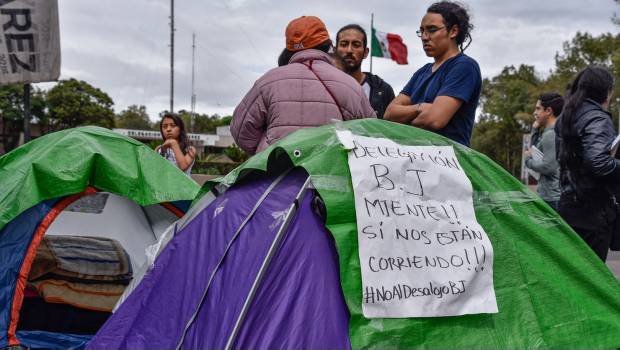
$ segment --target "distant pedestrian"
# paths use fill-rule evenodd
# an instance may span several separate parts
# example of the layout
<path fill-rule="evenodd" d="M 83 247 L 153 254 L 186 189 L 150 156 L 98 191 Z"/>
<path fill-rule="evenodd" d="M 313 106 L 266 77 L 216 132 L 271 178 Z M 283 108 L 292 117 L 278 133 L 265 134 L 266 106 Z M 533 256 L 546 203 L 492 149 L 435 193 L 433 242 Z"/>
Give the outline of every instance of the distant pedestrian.
<path fill-rule="evenodd" d="M 433 131 L 469 147 L 482 84 L 480 69 L 476 61 L 463 53 L 471 41 L 470 33 L 473 27 L 466 9 L 458 3 L 447 1 L 442 1 L 433 4 L 427 9 L 417 33 L 421 40 L 426 55 L 433 58 L 435 62 L 427 64 L 418 70 L 399 94 L 387 108 L 384 119 Z"/>
<path fill-rule="evenodd" d="M 171 113 L 165 114 L 160 122 L 160 132 L 164 141 L 162 145 L 158 146 L 155 150 L 165 158 L 189 176 L 195 160 L 196 151 L 194 147 L 190 145 L 185 129 L 183 120 L 178 115 Z"/>
<path fill-rule="evenodd" d="M 334 67 L 332 59 L 328 53 L 332 47 L 326 27 L 318 17 L 310 16 L 303 16 L 290 22 L 285 30 L 286 46 L 279 58 L 279 67 L 272 69 L 256 81 L 254 85 L 235 109 L 231 125 L 231 131 L 237 145 L 250 154 L 257 153 L 296 130 L 306 127 L 314 127 L 330 123 L 333 119 L 346 120 L 375 117 L 375 113 L 361 87 L 352 77 Z"/>
<path fill-rule="evenodd" d="M 556 144 L 561 171 L 560 179 L 562 192 L 559 207 L 560 214 L 604 262 L 607 256 L 618 215 L 618 189 L 620 185 L 620 161 L 611 156 L 611 146 L 614 139 L 614 132 L 611 115 L 608 110 L 613 88 L 613 77 L 605 68 L 590 66 L 579 73 L 572 83 L 570 93 L 561 116 L 556 123 Z"/>
<path fill-rule="evenodd" d="M 532 145 L 536 147 L 542 154 L 542 158 L 533 157 L 531 148 L 524 153 L 525 159 L 525 165 L 529 168 L 539 173 L 537 192 L 554 210 L 558 211 L 558 206 L 560 198 L 560 186 L 559 181 L 560 169 L 556 154 L 555 135 L 555 123 L 563 108 L 564 100 L 560 94 L 551 92 L 540 95 L 536 103 L 534 113 L 534 122 L 532 136 Z"/>

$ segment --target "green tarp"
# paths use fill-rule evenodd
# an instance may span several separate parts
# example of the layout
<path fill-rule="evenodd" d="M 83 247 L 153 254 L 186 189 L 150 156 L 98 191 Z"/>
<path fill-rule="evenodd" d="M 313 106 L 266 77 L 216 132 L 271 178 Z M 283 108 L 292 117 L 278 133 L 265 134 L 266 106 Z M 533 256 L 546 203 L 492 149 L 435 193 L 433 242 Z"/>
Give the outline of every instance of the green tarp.
<path fill-rule="evenodd" d="M 290 159 L 294 165 L 305 168 L 327 206 L 327 226 L 335 238 L 340 262 L 341 283 L 350 313 L 350 337 L 353 348 L 406 348 L 513 349 L 536 348 L 620 348 L 620 284 L 609 270 L 567 224 L 543 201 L 512 176 L 484 155 L 435 134 L 415 128 L 380 120 L 357 120 L 316 128 L 300 130 L 255 156 L 220 181 L 230 185 L 254 169 L 275 171 Z M 499 313 L 448 317 L 393 319 L 365 319 L 362 314 L 362 291 L 353 193 L 346 152 L 334 132 L 338 129 L 347 129 L 358 135 L 387 138 L 404 145 L 425 145 L 452 146 L 474 189 L 474 203 L 477 220 L 488 234 L 494 249 L 494 283 Z M 202 194 L 211 188 L 212 183 L 203 187 Z"/>
<path fill-rule="evenodd" d="M 192 200 L 200 189 L 197 184 L 169 162 L 145 145 L 140 142 L 103 128 L 90 126 L 56 132 L 36 139 L 0 157 L 0 229 L 22 212 L 44 200 L 68 195 L 84 191 L 90 185 L 99 190 L 111 192 L 130 199 L 143 206 L 159 203 L 183 200 Z"/>

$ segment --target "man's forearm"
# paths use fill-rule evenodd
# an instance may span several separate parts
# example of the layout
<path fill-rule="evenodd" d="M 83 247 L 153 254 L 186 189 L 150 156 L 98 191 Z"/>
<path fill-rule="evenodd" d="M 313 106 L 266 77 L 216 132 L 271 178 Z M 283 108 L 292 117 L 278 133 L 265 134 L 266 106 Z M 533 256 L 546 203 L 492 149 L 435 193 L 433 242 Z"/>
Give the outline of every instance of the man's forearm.
<path fill-rule="evenodd" d="M 415 118 L 411 124 L 414 126 L 434 131 L 442 129 L 448 124 L 463 102 L 456 98 L 449 96 L 437 96 L 432 103 L 423 103 L 419 105 L 419 115 Z"/>
<path fill-rule="evenodd" d="M 419 112 L 418 109 L 418 105 L 401 105 L 391 104 L 385 112 L 384 119 L 395 122 L 406 124 L 410 124 L 412 120 L 416 118 Z"/>
<path fill-rule="evenodd" d="M 430 130 L 438 130 L 444 127 L 445 123 L 442 122 L 440 118 L 433 116 L 432 109 L 433 104 L 429 103 L 423 103 L 419 105 L 417 118 L 413 119 L 411 123 L 414 126 L 425 129 Z"/>

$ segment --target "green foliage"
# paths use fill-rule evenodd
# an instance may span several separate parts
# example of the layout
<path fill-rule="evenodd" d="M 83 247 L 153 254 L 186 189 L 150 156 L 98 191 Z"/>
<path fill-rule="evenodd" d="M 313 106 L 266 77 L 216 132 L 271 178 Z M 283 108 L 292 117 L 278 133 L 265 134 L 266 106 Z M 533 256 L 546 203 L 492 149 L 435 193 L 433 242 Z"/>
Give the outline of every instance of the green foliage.
<path fill-rule="evenodd" d="M 186 110 L 181 110 L 176 113 L 182 118 L 185 125 L 186 131 L 190 133 L 215 134 L 217 127 L 221 126 L 230 125 L 233 116 L 220 117 L 217 113 L 210 116 L 207 114 L 202 114 L 194 113 L 193 124 L 192 123 L 191 112 Z M 160 118 L 168 112 L 164 111 L 159 114 Z"/>
<path fill-rule="evenodd" d="M 205 114 L 196 114 L 195 118 L 194 133 L 204 133 L 213 134 L 216 132 L 216 128 L 220 126 L 229 125 L 231 120 L 226 120 L 220 117 L 216 114 L 209 116 Z"/>
<path fill-rule="evenodd" d="M 208 167 L 204 168 L 200 168 L 200 171 L 194 173 L 200 174 L 209 175 L 222 175 L 218 169 L 217 167 Z"/>
<path fill-rule="evenodd" d="M 556 55 L 556 69 L 546 82 L 545 87 L 554 87 L 559 91 L 564 91 L 577 73 L 589 65 L 593 64 L 605 67 L 611 72 L 614 77 L 614 94 L 611 100 L 610 111 L 613 117 L 615 126 L 618 126 L 618 118 L 620 99 L 620 34 L 605 34 L 595 37 L 587 33 L 578 33 L 570 42 L 564 43 L 564 53 L 561 55 Z"/>
<path fill-rule="evenodd" d="M 556 54 L 555 61 L 556 65 L 556 69 L 553 75 L 557 75 L 566 80 L 572 79 L 579 71 L 592 64 L 608 67 L 611 67 L 613 56 L 618 53 L 620 41 L 620 36 L 608 33 L 595 37 L 588 33 L 582 33 L 578 32 L 574 38 L 569 42 L 565 42 L 563 46 L 563 54 Z"/>
<path fill-rule="evenodd" d="M 230 114 L 229 116 L 225 116 L 221 118 L 221 125 L 230 125 L 232 121 L 232 117 Z"/>
<path fill-rule="evenodd" d="M 198 174 L 215 175 L 226 175 L 236 167 L 239 163 L 226 163 L 212 162 L 208 157 L 204 160 L 197 160 L 194 165 L 192 169 L 192 173 Z"/>
<path fill-rule="evenodd" d="M 48 101 L 50 117 L 52 124 L 52 129 L 57 130 L 86 125 L 96 125 L 111 128 L 115 126 L 115 116 L 112 108 L 113 102 L 111 98 L 103 91 L 85 82 L 74 79 L 70 79 L 61 81 L 48 92 Z"/>
<path fill-rule="evenodd" d="M 484 107 L 484 112 L 507 122 L 512 123 L 515 115 L 527 108 L 532 110 L 532 105 L 535 101 L 536 87 L 541 83 L 537 77 L 533 66 L 522 65 L 517 68 L 513 66 L 505 67 L 499 75 L 490 79 L 485 79 L 483 83 L 483 89 L 480 102 Z"/>
<path fill-rule="evenodd" d="M 11 85 L 0 86 L 0 113 L 3 119 L 8 120 L 16 120 L 23 119 L 23 86 L 19 84 L 9 84 Z"/>
<path fill-rule="evenodd" d="M 195 164 L 193 170 L 196 173 L 211 175 L 226 175 L 231 171 L 249 158 L 249 155 L 235 145 L 234 145 L 225 149 L 222 154 L 217 153 L 205 154 L 199 160 L 198 158 Z"/>
<path fill-rule="evenodd" d="M 125 110 L 120 113 L 116 118 L 116 127 L 121 128 L 129 129 L 148 130 L 156 130 L 157 127 L 153 128 L 148 115 L 146 111 L 146 107 L 142 105 L 140 106 L 135 105 L 131 105 Z"/>
<path fill-rule="evenodd" d="M 234 162 L 241 163 L 245 161 L 249 158 L 249 156 L 246 152 L 241 149 L 236 145 L 233 144 L 233 145 L 229 147 L 224 150 L 224 154 L 234 161 Z"/>
<path fill-rule="evenodd" d="M 24 88 L 22 84 L 9 84 L 11 85 L 0 86 L 0 117 L 6 120 L 23 121 L 24 113 L 23 97 L 24 95 Z M 34 86 L 31 90 L 30 103 L 31 115 L 38 120 L 46 121 L 47 119 L 46 92 Z"/>
<path fill-rule="evenodd" d="M 515 176 L 519 174 L 521 163 L 521 154 L 522 134 L 528 131 L 530 125 L 524 116 L 524 112 L 533 110 L 537 94 L 537 88 L 540 83 L 533 66 L 522 65 L 517 68 L 512 66 L 506 67 L 498 76 L 484 80 L 480 101 L 483 108 L 483 114 L 476 125 L 472 139 L 472 148 L 482 152 L 501 165 Z"/>
<path fill-rule="evenodd" d="M 162 141 L 160 140 L 152 140 L 148 141 L 142 142 L 150 148 L 154 150 L 160 145 L 162 144 Z"/>
<path fill-rule="evenodd" d="M 0 135 L 5 135 L 1 138 L 4 151 L 9 151 L 18 146 L 19 135 L 24 129 L 24 106 L 23 102 L 24 94 L 24 85 L 20 84 L 11 84 L 9 85 L 0 86 L 0 116 L 2 128 Z M 46 92 L 36 87 L 31 87 L 30 100 L 30 105 L 31 115 L 34 121 L 38 121 L 44 131 L 48 123 L 48 118 L 46 102 Z"/>

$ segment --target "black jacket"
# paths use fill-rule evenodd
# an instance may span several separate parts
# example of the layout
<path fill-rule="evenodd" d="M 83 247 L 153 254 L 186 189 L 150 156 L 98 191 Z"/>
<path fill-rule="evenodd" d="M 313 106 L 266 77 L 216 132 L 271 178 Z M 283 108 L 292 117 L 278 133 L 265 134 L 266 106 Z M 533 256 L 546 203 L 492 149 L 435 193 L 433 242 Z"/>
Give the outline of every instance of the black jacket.
<path fill-rule="evenodd" d="M 369 100 L 371 105 L 377 114 L 377 118 L 382 119 L 386 109 L 389 104 L 395 97 L 392 87 L 378 76 L 364 71 L 365 76 L 365 80 L 362 84 L 362 86 L 364 82 L 368 82 L 370 89 L 370 93 Z"/>
<path fill-rule="evenodd" d="M 578 109 L 573 120 L 571 131 L 571 140 L 565 140 L 575 145 L 572 160 L 569 164 L 562 164 L 560 182 L 563 194 L 572 192 L 577 193 L 578 197 L 582 194 L 586 196 L 593 195 L 600 195 L 611 192 L 616 192 L 620 181 L 620 160 L 614 158 L 610 155 L 611 145 L 614 139 L 614 132 L 611 114 L 603 109 L 600 104 L 588 99 Z M 556 153 L 559 160 L 563 144 L 562 133 L 561 133 L 563 121 L 561 116 L 555 124 L 556 138 Z"/>

